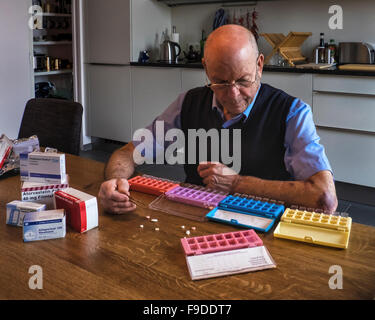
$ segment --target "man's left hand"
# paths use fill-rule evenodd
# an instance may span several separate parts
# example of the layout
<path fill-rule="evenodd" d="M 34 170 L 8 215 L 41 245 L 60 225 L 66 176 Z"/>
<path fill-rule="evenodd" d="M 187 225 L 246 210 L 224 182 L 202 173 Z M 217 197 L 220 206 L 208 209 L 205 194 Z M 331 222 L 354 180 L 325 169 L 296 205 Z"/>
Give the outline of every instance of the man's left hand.
<path fill-rule="evenodd" d="M 207 187 L 227 192 L 233 192 L 236 185 L 240 177 L 235 171 L 229 168 L 223 164 L 218 162 L 201 162 L 198 167 L 198 174 L 203 178 L 203 182 Z"/>

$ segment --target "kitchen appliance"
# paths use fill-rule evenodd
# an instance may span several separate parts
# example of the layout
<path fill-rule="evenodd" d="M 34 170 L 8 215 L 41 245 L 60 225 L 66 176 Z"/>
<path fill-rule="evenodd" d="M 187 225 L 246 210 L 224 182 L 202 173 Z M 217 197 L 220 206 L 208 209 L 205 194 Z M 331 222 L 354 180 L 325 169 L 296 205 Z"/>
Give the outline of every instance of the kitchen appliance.
<path fill-rule="evenodd" d="M 375 46 L 372 44 L 364 42 L 339 42 L 339 60 L 340 64 L 346 63 L 350 64 L 351 63 L 375 64 Z"/>
<path fill-rule="evenodd" d="M 177 59 L 181 52 L 181 48 L 179 44 L 175 42 L 169 41 L 171 40 L 164 40 L 162 44 L 160 46 L 160 62 L 173 63 L 177 63 L 178 61 Z"/>

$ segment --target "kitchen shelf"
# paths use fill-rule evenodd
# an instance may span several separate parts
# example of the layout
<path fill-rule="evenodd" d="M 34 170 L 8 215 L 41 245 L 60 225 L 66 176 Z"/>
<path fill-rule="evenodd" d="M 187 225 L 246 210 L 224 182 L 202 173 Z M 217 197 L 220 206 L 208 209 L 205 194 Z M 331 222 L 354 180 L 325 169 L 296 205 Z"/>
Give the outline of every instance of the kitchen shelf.
<path fill-rule="evenodd" d="M 38 13 L 34 15 L 37 16 L 52 17 L 70 17 L 73 15 L 69 14 L 53 13 Z"/>
<path fill-rule="evenodd" d="M 35 77 L 40 76 L 57 75 L 63 74 L 67 74 L 72 73 L 72 69 L 66 69 L 62 70 L 46 71 L 42 71 L 34 72 L 34 75 Z"/>
<path fill-rule="evenodd" d="M 37 41 L 32 43 L 36 46 L 40 46 L 57 45 L 71 45 L 72 43 L 72 41 Z"/>

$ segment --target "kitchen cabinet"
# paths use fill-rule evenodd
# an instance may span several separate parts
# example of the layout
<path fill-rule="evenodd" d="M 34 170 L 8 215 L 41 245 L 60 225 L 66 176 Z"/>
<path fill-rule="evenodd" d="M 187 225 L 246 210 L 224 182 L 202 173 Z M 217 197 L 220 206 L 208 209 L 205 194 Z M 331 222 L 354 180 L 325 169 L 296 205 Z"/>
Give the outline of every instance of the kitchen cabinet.
<path fill-rule="evenodd" d="M 170 105 L 178 96 L 181 92 L 181 68 L 133 67 L 132 70 L 133 96 L 133 113 L 132 122 L 133 132 L 138 129 L 146 127 L 148 125 Z"/>
<path fill-rule="evenodd" d="M 85 0 L 85 23 L 86 55 L 85 63 L 117 64 L 129 64 L 131 53 L 131 28 L 130 24 L 131 18 L 131 11 L 130 0 Z"/>
<path fill-rule="evenodd" d="M 375 135 L 372 135 L 357 131 L 338 130 L 329 128 L 319 127 L 317 129 L 318 134 L 321 138 L 321 143 L 325 146 L 326 153 L 334 172 L 334 179 L 339 181 L 371 187 L 375 187 Z"/>
<path fill-rule="evenodd" d="M 204 69 L 187 69 L 181 68 L 182 90 L 183 91 L 187 91 L 193 88 L 203 86 L 206 84 L 206 75 Z"/>
<path fill-rule="evenodd" d="M 368 186 L 375 188 L 375 79 L 370 77 L 314 75 L 313 82 L 313 106 L 314 110 L 313 114 L 319 136 L 321 137 L 321 143 L 325 146 L 327 155 L 334 172 L 335 179 L 344 182 Z"/>
<path fill-rule="evenodd" d="M 284 91 L 288 94 L 296 97 L 308 104 L 313 108 L 312 101 L 312 74 L 298 73 L 291 73 L 269 72 L 263 72 L 262 76 L 261 81 Z"/>
<path fill-rule="evenodd" d="M 132 101 L 131 96 L 131 87 L 130 66 L 87 65 L 87 72 L 88 102 L 90 106 L 89 115 L 89 125 L 88 127 L 89 135 L 102 138 L 125 142 L 131 141 L 131 128 L 132 110 L 131 105 Z"/>

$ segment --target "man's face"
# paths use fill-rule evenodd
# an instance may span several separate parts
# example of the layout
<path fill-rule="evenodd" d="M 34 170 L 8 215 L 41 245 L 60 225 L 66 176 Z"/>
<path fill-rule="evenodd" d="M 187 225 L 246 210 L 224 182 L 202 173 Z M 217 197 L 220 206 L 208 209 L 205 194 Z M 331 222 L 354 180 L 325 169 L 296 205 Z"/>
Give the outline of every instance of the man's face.
<path fill-rule="evenodd" d="M 205 65 L 208 78 L 212 84 L 211 88 L 214 92 L 217 100 L 223 108 L 224 113 L 231 118 L 245 111 L 254 98 L 258 89 L 262 72 L 263 62 L 263 55 L 256 56 L 252 54 L 240 59 L 230 59 L 229 61 L 215 60 L 211 60 Z"/>

